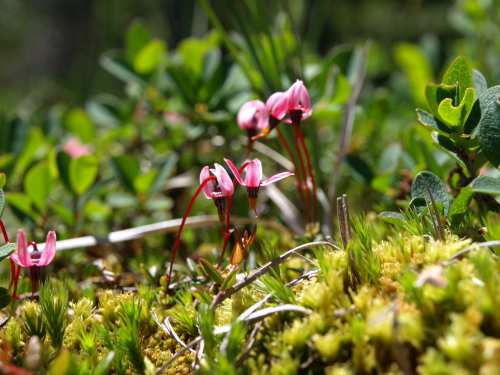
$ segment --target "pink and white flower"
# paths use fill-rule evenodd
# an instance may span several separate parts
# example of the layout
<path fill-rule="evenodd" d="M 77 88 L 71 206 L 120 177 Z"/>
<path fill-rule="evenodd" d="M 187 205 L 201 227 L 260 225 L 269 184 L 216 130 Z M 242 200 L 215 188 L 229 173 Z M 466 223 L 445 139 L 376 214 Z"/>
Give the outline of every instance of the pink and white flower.
<path fill-rule="evenodd" d="M 293 122 L 296 115 L 301 122 L 306 119 L 312 115 L 312 109 L 311 100 L 307 89 L 304 84 L 302 80 L 298 80 L 287 90 L 288 104 L 288 114 Z"/>
<path fill-rule="evenodd" d="M 240 109 L 237 116 L 237 122 L 240 128 L 247 131 L 248 136 L 251 137 L 257 134 L 263 130 L 268 126 L 268 113 L 266 109 L 266 105 L 262 101 L 258 100 L 253 100 L 245 103 Z"/>
<path fill-rule="evenodd" d="M 234 192 L 234 185 L 231 178 L 223 166 L 215 162 L 213 169 L 208 166 L 203 167 L 200 173 L 200 184 L 212 176 L 216 178 L 208 182 L 203 189 L 203 193 L 207 199 L 212 199 L 221 198 L 225 197 L 232 196 Z"/>
<path fill-rule="evenodd" d="M 92 150 L 91 149 L 88 145 L 83 144 L 76 138 L 72 137 L 64 144 L 63 148 L 64 152 L 68 154 L 71 158 L 75 159 L 83 156 L 91 154 Z"/>
<path fill-rule="evenodd" d="M 19 266 L 23 268 L 40 267 L 48 266 L 54 259 L 56 252 L 56 235 L 55 231 L 49 231 L 46 238 L 45 246 L 42 252 L 38 250 L 35 242 L 31 242 L 28 246 L 25 233 L 21 228 L 17 235 L 17 248 L 10 258 Z"/>

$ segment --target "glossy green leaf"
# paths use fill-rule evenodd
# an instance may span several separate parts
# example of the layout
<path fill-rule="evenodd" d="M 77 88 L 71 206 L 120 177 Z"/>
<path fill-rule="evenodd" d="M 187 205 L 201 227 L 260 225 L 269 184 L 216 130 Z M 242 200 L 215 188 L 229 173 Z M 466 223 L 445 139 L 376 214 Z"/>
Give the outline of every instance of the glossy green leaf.
<path fill-rule="evenodd" d="M 77 136 L 81 141 L 86 142 L 92 142 L 95 138 L 95 127 L 93 123 L 86 112 L 80 108 L 76 108 L 68 112 L 66 116 L 65 123 L 67 129 L 73 134 Z"/>
<path fill-rule="evenodd" d="M 142 74 L 146 74 L 150 73 L 156 69 L 161 62 L 165 55 L 166 49 L 165 43 L 158 39 L 152 40 L 138 52 L 134 59 L 133 63 L 134 69 L 138 72 Z"/>
<path fill-rule="evenodd" d="M 439 104 L 438 108 L 438 112 L 439 116 L 444 122 L 448 126 L 454 129 L 461 129 L 471 111 L 476 98 L 475 96 L 475 92 L 473 88 L 467 88 L 465 92 L 463 99 L 458 106 L 453 106 L 453 100 L 449 98 L 445 99 Z"/>
<path fill-rule="evenodd" d="M 479 98 L 481 110 L 481 118 L 479 124 L 479 140 L 481 149 L 490 162 L 496 167 L 500 167 L 500 85 L 489 88 L 483 92 Z"/>
<path fill-rule="evenodd" d="M 67 153 L 63 151 L 59 151 L 56 156 L 56 162 L 59 175 L 65 187 L 70 191 L 72 191 L 70 180 L 70 166 L 71 158 Z"/>
<path fill-rule="evenodd" d="M 135 21 L 131 25 L 128 29 L 126 35 L 126 47 L 125 52 L 127 60 L 132 66 L 138 54 L 147 44 L 152 38 L 151 34 L 144 26 L 141 22 Z"/>
<path fill-rule="evenodd" d="M 0 287 L 0 309 L 1 309 L 9 305 L 11 298 L 9 291 L 5 288 L 4 287 Z"/>
<path fill-rule="evenodd" d="M 91 155 L 86 155 L 88 156 L 83 156 L 76 159 L 72 159 L 69 166 L 69 177 L 72 190 L 75 194 L 80 195 L 87 191 L 91 187 L 95 180 L 97 176 L 98 172 L 98 162 L 97 158 Z"/>
<path fill-rule="evenodd" d="M 52 180 L 48 166 L 46 162 L 42 162 L 37 164 L 28 171 L 24 180 L 24 189 L 26 193 L 31 199 L 35 206 L 42 212 L 46 212 L 47 208 L 48 200 L 49 195 L 52 189 Z"/>
<path fill-rule="evenodd" d="M 138 160 L 128 155 L 122 155 L 112 158 L 112 162 L 116 172 L 125 187 L 130 191 L 135 193 L 135 188 L 134 184 L 135 180 L 140 173 L 140 169 Z"/>
<path fill-rule="evenodd" d="M 436 203 L 442 203 L 446 214 L 451 203 L 451 199 L 448 193 L 446 184 L 436 175 L 428 171 L 421 171 L 415 178 L 411 187 L 411 199 L 422 198 L 428 203 L 432 202 L 429 193 Z"/>
<path fill-rule="evenodd" d="M 458 56 L 450 65 L 444 74 L 442 82 L 445 84 L 451 85 L 455 84 L 458 85 L 458 102 L 461 102 L 464 97 L 466 93 L 466 89 L 474 87 L 472 70 L 466 58 L 462 56 Z"/>
<path fill-rule="evenodd" d="M 441 102 L 445 99 L 450 98 L 454 100 L 456 96 L 457 90 L 457 85 L 448 85 L 442 84 L 428 83 L 425 88 L 425 93 L 428 105 L 431 112 L 434 116 L 438 116 L 438 107 Z"/>
<path fill-rule="evenodd" d="M 479 176 L 471 183 L 471 187 L 474 193 L 481 193 L 493 195 L 500 195 L 500 177 Z"/>
<path fill-rule="evenodd" d="M 468 207 L 473 195 L 473 191 L 470 187 L 466 187 L 461 190 L 459 194 L 453 201 L 450 207 L 449 211 L 448 216 L 452 222 L 456 224 L 457 221 L 468 211 Z"/>
<path fill-rule="evenodd" d="M 438 125 L 436 120 L 432 114 L 428 112 L 421 109 L 416 109 L 417 117 L 417 121 L 418 119 L 419 123 L 433 130 L 439 131 Z"/>
<path fill-rule="evenodd" d="M 0 261 L 1 261 L 11 255 L 16 249 L 16 244 L 14 243 L 9 242 L 0 246 Z"/>

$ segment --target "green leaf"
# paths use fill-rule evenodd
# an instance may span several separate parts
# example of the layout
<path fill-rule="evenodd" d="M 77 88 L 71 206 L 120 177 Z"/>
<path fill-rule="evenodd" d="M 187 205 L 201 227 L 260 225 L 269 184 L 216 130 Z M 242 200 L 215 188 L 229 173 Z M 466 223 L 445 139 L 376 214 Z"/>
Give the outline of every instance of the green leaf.
<path fill-rule="evenodd" d="M 142 86 L 146 83 L 133 71 L 127 66 L 126 62 L 121 59 L 116 55 L 116 51 L 111 51 L 102 55 L 100 59 L 100 64 L 104 69 L 115 77 L 127 83 L 133 82 L 138 84 Z"/>
<path fill-rule="evenodd" d="M 471 183 L 471 187 L 474 193 L 480 193 L 492 195 L 500 195 L 500 179 L 498 176 L 497 178 L 488 176 L 479 176 Z"/>
<path fill-rule="evenodd" d="M 468 211 L 468 207 L 473 195 L 473 191 L 470 187 L 466 187 L 462 189 L 458 195 L 453 201 L 451 205 L 449 210 L 448 217 L 450 218 L 451 222 L 456 224 L 459 219 Z"/>
<path fill-rule="evenodd" d="M 433 130 L 439 131 L 438 125 L 437 122 L 432 114 L 426 111 L 417 108 L 416 111 L 417 115 L 417 119 L 419 123 Z"/>
<path fill-rule="evenodd" d="M 16 248 L 16 244 L 14 243 L 9 242 L 1 246 L 0 247 L 0 261 L 11 255 L 15 250 Z"/>
<path fill-rule="evenodd" d="M 405 219 L 404 215 L 398 212 L 388 211 L 383 211 L 378 214 L 379 219 L 380 218 L 384 221 L 394 225 L 399 225 L 405 221 Z"/>
<path fill-rule="evenodd" d="M 24 188 L 25 192 L 31 199 L 34 204 L 42 213 L 47 211 L 48 198 L 52 188 L 52 180 L 48 166 L 46 162 L 40 162 L 29 170 L 24 180 Z"/>
<path fill-rule="evenodd" d="M 112 162 L 116 172 L 125 187 L 130 191 L 136 193 L 134 184 L 137 177 L 140 173 L 139 161 L 131 156 L 127 155 L 122 155 L 112 158 Z"/>
<path fill-rule="evenodd" d="M 95 127 L 93 123 L 86 112 L 80 108 L 75 108 L 68 112 L 65 119 L 65 125 L 68 130 L 75 135 L 82 141 L 87 143 L 93 141 L 95 138 Z"/>
<path fill-rule="evenodd" d="M 202 271 L 206 277 L 213 281 L 218 285 L 222 285 L 224 281 L 224 280 L 219 272 L 211 263 L 206 260 L 202 258 L 201 258 L 199 262 Z"/>
<path fill-rule="evenodd" d="M 427 103 L 431 112 L 434 116 L 438 116 L 438 106 L 444 99 L 448 98 L 455 99 L 456 95 L 457 87 L 456 85 L 449 85 L 441 84 L 429 83 L 426 85 L 425 92 Z"/>
<path fill-rule="evenodd" d="M 2 287 L 0 287 L 0 309 L 5 307 L 8 306 L 11 300 L 10 294 L 8 290 L 6 288 Z"/>
<path fill-rule="evenodd" d="M 128 62 L 132 65 L 139 52 L 144 48 L 149 41 L 151 41 L 152 37 L 150 33 L 144 26 L 141 22 L 135 21 L 131 25 L 128 29 L 126 35 L 126 57 Z"/>
<path fill-rule="evenodd" d="M 145 193 L 149 191 L 155 180 L 158 174 L 156 170 L 151 170 L 146 173 L 138 176 L 134 179 L 133 186 L 134 184 L 134 190 L 139 193 Z"/>
<path fill-rule="evenodd" d="M 91 155 L 86 155 L 76 159 L 72 159 L 69 166 L 69 177 L 72 190 L 75 194 L 80 195 L 87 191 L 91 186 L 94 182 L 97 176 L 98 172 L 98 161 L 96 157 Z"/>
<path fill-rule="evenodd" d="M 72 192 L 72 190 L 70 180 L 70 166 L 71 158 L 67 153 L 63 151 L 59 151 L 56 156 L 57 170 L 58 168 L 59 175 L 65 187 L 71 192 Z"/>
<path fill-rule="evenodd" d="M 479 95 L 488 88 L 486 79 L 481 72 L 475 69 L 472 70 L 473 76 L 473 84 L 477 94 Z"/>
<path fill-rule="evenodd" d="M 0 189 L 3 189 L 6 183 L 6 177 L 5 173 L 0 173 Z"/>
<path fill-rule="evenodd" d="M 415 178 L 411 187 L 411 199 L 422 198 L 430 205 L 431 201 L 429 194 L 432 194 L 432 197 L 436 203 L 441 203 L 445 209 L 445 213 L 447 213 L 450 205 L 451 199 L 447 191 L 447 188 L 444 182 L 436 175 L 428 171 L 421 171 Z"/>
<path fill-rule="evenodd" d="M 479 98 L 481 113 L 481 118 L 479 124 L 479 141 L 481 149 L 489 161 L 497 168 L 500 166 L 500 85 L 498 85 L 488 89 L 481 94 Z"/>
<path fill-rule="evenodd" d="M 150 73 L 157 68 L 160 63 L 165 55 L 166 47 L 164 42 L 158 39 L 152 40 L 138 52 L 134 59 L 133 66 L 136 71 L 142 74 L 146 74 Z"/>
<path fill-rule="evenodd" d="M 472 70 L 467 60 L 462 56 L 458 56 L 450 65 L 444 75 L 442 83 L 451 85 L 455 84 L 458 85 L 458 102 L 461 102 L 465 94 L 467 88 L 472 88 L 474 87 Z"/>
<path fill-rule="evenodd" d="M 401 43 L 396 47 L 395 54 L 395 58 L 399 66 L 402 67 L 408 79 L 413 96 L 416 103 L 421 104 L 425 103 L 425 83 L 429 81 L 432 77 L 432 70 L 429 62 L 426 56 L 418 46 L 407 43 Z"/>
<path fill-rule="evenodd" d="M 3 190 L 4 189 L 0 189 L 0 219 L 2 216 L 4 211 L 5 205 L 5 194 Z"/>
<path fill-rule="evenodd" d="M 448 126 L 454 129 L 461 129 L 471 111 L 476 98 L 475 96 L 475 92 L 473 88 L 467 88 L 464 95 L 463 99 L 458 106 L 454 106 L 451 98 L 444 99 L 438 106 L 438 112 L 439 116 L 444 122 Z"/>
<path fill-rule="evenodd" d="M 26 215 L 34 219 L 38 216 L 36 214 L 32 208 L 32 202 L 29 196 L 22 193 L 6 193 L 6 199 L 9 205 L 10 205 L 24 215 Z"/>

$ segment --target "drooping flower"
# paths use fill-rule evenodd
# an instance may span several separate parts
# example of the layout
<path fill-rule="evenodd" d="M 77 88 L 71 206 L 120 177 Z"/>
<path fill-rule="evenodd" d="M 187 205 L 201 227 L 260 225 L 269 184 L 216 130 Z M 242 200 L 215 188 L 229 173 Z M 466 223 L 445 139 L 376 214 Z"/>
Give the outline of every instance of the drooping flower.
<path fill-rule="evenodd" d="M 231 178 L 227 172 L 224 167 L 217 163 L 214 163 L 214 167 L 212 169 L 208 166 L 203 167 L 200 173 L 200 184 L 213 175 L 215 178 L 208 182 L 203 189 L 204 194 L 207 199 L 213 199 L 225 197 L 233 195 L 234 191 L 234 186 Z"/>
<path fill-rule="evenodd" d="M 200 184 L 206 183 L 203 189 L 203 193 L 207 199 L 212 199 L 217 208 L 220 221 L 224 222 L 227 213 L 228 205 L 228 197 L 230 200 L 234 192 L 234 183 L 224 167 L 217 163 L 214 163 L 214 168 L 209 168 L 209 166 L 203 167 L 200 173 Z M 211 177 L 214 177 L 209 182 L 204 182 Z M 229 202 L 230 207 L 231 202 Z"/>
<path fill-rule="evenodd" d="M 240 109 L 237 116 L 237 122 L 240 128 L 246 131 L 249 138 L 254 136 L 264 130 L 268 125 L 268 113 L 266 109 L 266 105 L 262 101 L 258 100 L 253 100 L 245 103 Z"/>
<path fill-rule="evenodd" d="M 224 159 L 229 168 L 233 174 L 237 182 L 241 185 L 247 188 L 248 195 L 251 208 L 255 211 L 256 205 L 256 200 L 258 193 L 260 187 L 269 185 L 292 175 L 294 174 L 287 171 L 276 174 L 266 179 L 263 179 L 262 164 L 259 159 L 255 159 L 245 162 L 242 169 L 245 171 L 244 179 L 241 175 L 240 172 L 234 163 L 228 159 Z"/>
<path fill-rule="evenodd" d="M 88 145 L 82 144 L 77 138 L 73 137 L 72 137 L 64 144 L 63 148 L 64 152 L 68 154 L 71 158 L 75 159 L 83 156 L 91 154 L 92 150 L 91 149 Z"/>
<path fill-rule="evenodd" d="M 55 231 L 49 231 L 47 235 L 44 250 L 39 251 L 35 242 L 31 242 L 28 246 L 25 233 L 21 228 L 17 235 L 17 250 L 11 255 L 11 259 L 19 266 L 23 268 L 38 267 L 44 267 L 49 265 L 54 259 L 56 252 L 56 235 Z"/>
<path fill-rule="evenodd" d="M 266 108 L 270 117 L 278 120 L 282 120 L 288 112 L 288 96 L 286 92 L 275 92 L 267 99 L 266 104 Z"/>
<path fill-rule="evenodd" d="M 13 281 L 13 296 L 16 296 L 17 286 L 21 268 L 28 268 L 29 270 L 32 284 L 32 294 L 37 290 L 41 274 L 41 268 L 49 265 L 54 259 L 56 252 L 56 235 L 55 231 L 49 231 L 47 235 L 44 249 L 41 251 L 38 250 L 37 244 L 33 241 L 29 244 L 27 243 L 25 233 L 23 230 L 19 230 L 17 236 L 17 247 L 15 252 L 9 258 L 19 267 L 15 271 L 15 275 Z"/>
<path fill-rule="evenodd" d="M 311 116 L 312 112 L 312 108 L 311 101 L 308 91 L 304 84 L 302 80 L 298 80 L 287 90 L 288 104 L 288 113 L 292 122 L 296 120 L 302 121 L 306 119 Z"/>

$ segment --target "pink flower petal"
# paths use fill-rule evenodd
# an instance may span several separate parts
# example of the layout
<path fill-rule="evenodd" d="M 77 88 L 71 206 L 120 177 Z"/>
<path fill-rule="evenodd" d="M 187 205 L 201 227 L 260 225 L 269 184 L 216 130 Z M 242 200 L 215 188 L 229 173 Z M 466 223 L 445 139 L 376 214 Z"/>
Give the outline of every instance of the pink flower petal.
<path fill-rule="evenodd" d="M 67 141 L 63 147 L 63 150 L 72 158 L 79 158 L 79 157 L 91 154 L 91 150 L 89 146 L 83 144 L 76 138 L 72 137 Z"/>
<path fill-rule="evenodd" d="M 38 266 L 46 266 L 50 264 L 53 260 L 55 256 L 56 252 L 56 235 L 55 231 L 49 231 L 47 235 L 44 249 L 38 262 L 37 263 Z"/>
<path fill-rule="evenodd" d="M 288 95 L 284 92 L 276 92 L 270 96 L 266 102 L 266 108 L 270 116 L 271 116 L 281 121 L 285 116 L 288 110 Z"/>
<path fill-rule="evenodd" d="M 227 165 L 231 171 L 234 177 L 238 183 L 239 184 L 243 186 L 245 186 L 245 184 L 240 174 L 238 169 L 234 163 L 229 159 L 224 158 L 224 160 Z"/>
<path fill-rule="evenodd" d="M 232 196 L 234 192 L 234 186 L 231 178 L 227 172 L 224 167 L 217 163 L 214 164 L 215 167 L 214 174 L 217 180 L 220 189 L 223 196 Z"/>
<path fill-rule="evenodd" d="M 12 255 L 11 259 L 20 266 L 25 268 L 33 265 L 31 261 L 30 255 L 28 251 L 25 232 L 21 229 L 19 229 L 17 235 L 17 246 L 16 253 Z"/>
<path fill-rule="evenodd" d="M 245 186 L 249 188 L 256 188 L 260 186 L 262 179 L 262 165 L 260 159 L 254 159 L 249 161 L 246 169 L 245 180 Z"/>
<path fill-rule="evenodd" d="M 207 199 L 212 199 L 212 195 L 214 191 L 214 185 L 212 182 L 208 182 L 205 186 L 203 190 L 204 194 Z M 206 167 L 203 167 L 200 173 L 200 185 L 208 178 L 211 176 L 210 170 L 208 166 L 204 166 Z"/>
<path fill-rule="evenodd" d="M 246 102 L 240 109 L 237 116 L 237 121 L 240 128 L 246 130 L 253 130 L 257 131 L 265 129 L 267 127 L 268 119 L 268 113 L 265 105 L 262 101 L 258 100 L 251 100 L 253 101 Z"/>
<path fill-rule="evenodd" d="M 261 186 L 266 186 L 293 175 L 293 173 L 291 172 L 281 172 L 270 177 L 261 182 Z"/>
<path fill-rule="evenodd" d="M 287 91 L 288 99 L 288 112 L 295 111 L 302 111 L 302 120 L 304 120 L 312 115 L 312 107 L 310 97 L 307 89 L 304 84 L 301 80 L 297 80 Z"/>

